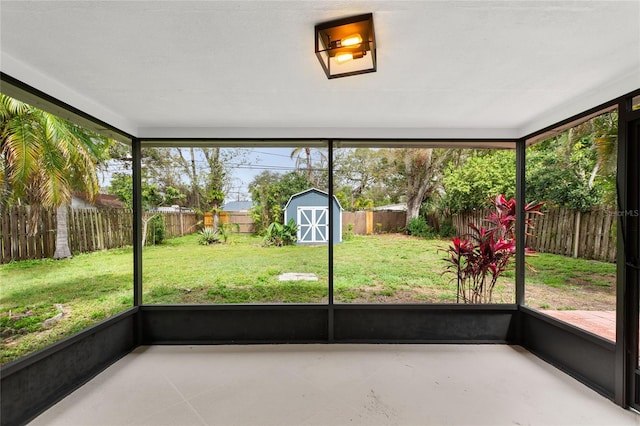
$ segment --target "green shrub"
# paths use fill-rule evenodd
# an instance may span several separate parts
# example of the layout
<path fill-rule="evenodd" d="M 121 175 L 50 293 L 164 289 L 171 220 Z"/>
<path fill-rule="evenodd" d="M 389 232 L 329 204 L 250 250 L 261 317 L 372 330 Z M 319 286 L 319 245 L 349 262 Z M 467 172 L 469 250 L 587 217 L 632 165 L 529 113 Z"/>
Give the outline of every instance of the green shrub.
<path fill-rule="evenodd" d="M 198 233 L 198 243 L 201 245 L 210 245 L 220 243 L 220 234 L 212 228 L 206 228 Z"/>
<path fill-rule="evenodd" d="M 147 244 L 152 245 L 156 245 L 161 244 L 165 239 L 166 233 L 164 219 L 160 213 L 150 219 L 148 226 L 148 236 Z"/>
<path fill-rule="evenodd" d="M 284 246 L 293 244 L 297 239 L 297 226 L 292 218 L 288 223 L 283 225 L 277 222 L 270 223 L 265 232 L 264 241 L 264 246 Z"/>
<path fill-rule="evenodd" d="M 446 238 L 450 238 L 455 236 L 457 233 L 457 231 L 452 222 L 451 219 L 445 219 L 441 225 L 440 228 L 439 233 L 440 237 Z"/>
<path fill-rule="evenodd" d="M 348 241 L 353 239 L 354 234 L 353 232 L 354 224 L 349 223 L 347 226 L 347 229 L 343 231 L 343 235 L 342 236 L 344 241 Z"/>
<path fill-rule="evenodd" d="M 411 235 L 421 237 L 435 237 L 435 231 L 427 223 L 424 217 L 419 216 L 410 220 L 407 227 L 408 234 Z"/>
<path fill-rule="evenodd" d="M 231 224 L 220 224 L 218 230 L 218 232 L 225 243 L 227 242 L 230 235 L 233 232 L 239 233 L 240 232 L 240 228 L 239 224 L 235 223 Z"/>

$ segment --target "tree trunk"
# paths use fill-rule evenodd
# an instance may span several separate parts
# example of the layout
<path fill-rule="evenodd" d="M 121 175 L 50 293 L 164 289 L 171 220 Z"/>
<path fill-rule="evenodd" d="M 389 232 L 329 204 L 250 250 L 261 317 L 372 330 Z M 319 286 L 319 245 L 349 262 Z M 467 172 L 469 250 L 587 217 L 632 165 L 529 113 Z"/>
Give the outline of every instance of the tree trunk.
<path fill-rule="evenodd" d="M 213 219 L 213 228 L 214 232 L 218 231 L 219 223 L 219 218 L 220 212 L 219 214 L 219 210 L 216 206 L 216 208 L 214 208 Z"/>
<path fill-rule="evenodd" d="M 57 207 L 56 212 L 57 223 L 56 230 L 56 247 L 53 258 L 56 259 L 60 259 L 71 258 L 72 256 L 69 246 L 68 237 L 68 205 L 65 203 Z"/>
<path fill-rule="evenodd" d="M 142 247 L 144 247 L 146 243 L 148 227 L 149 222 L 156 216 L 155 214 L 151 214 L 151 215 L 145 218 L 143 216 L 142 221 L 142 233 L 141 231 L 142 237 Z"/>
<path fill-rule="evenodd" d="M 598 160 L 595 165 L 591 173 L 590 177 L 588 181 L 588 185 L 589 189 L 593 189 L 596 177 L 600 167 L 600 160 Z"/>
<path fill-rule="evenodd" d="M 422 201 L 432 193 L 439 184 L 442 174 L 442 169 L 443 165 L 450 157 L 453 151 L 452 149 L 434 152 L 433 148 L 427 149 L 406 149 L 403 153 L 403 157 L 405 173 L 407 180 L 407 207 L 406 226 L 408 226 L 410 220 L 418 216 Z"/>
<path fill-rule="evenodd" d="M 311 150 L 310 148 L 305 148 L 305 152 L 307 164 L 307 178 L 309 182 L 311 182 L 312 176 L 312 171 Z"/>
<path fill-rule="evenodd" d="M 190 157 L 189 161 L 186 157 L 181 148 L 176 148 L 176 152 L 178 153 L 178 163 L 184 171 L 185 175 L 189 176 L 190 182 L 188 185 L 191 191 L 190 196 L 189 203 L 197 208 L 201 208 L 200 192 L 199 190 L 198 179 L 194 148 L 192 146 L 189 150 Z"/>
<path fill-rule="evenodd" d="M 406 221 L 405 226 L 408 227 L 410 220 L 414 218 L 418 217 L 420 208 L 422 203 L 422 198 L 417 196 L 407 199 L 407 208 Z"/>
<path fill-rule="evenodd" d="M 197 178 L 197 171 L 196 167 L 195 158 L 194 148 L 192 147 L 190 148 L 191 162 L 191 175 L 194 195 L 195 197 L 195 203 L 198 208 L 201 208 L 200 201 L 200 197 Z"/>

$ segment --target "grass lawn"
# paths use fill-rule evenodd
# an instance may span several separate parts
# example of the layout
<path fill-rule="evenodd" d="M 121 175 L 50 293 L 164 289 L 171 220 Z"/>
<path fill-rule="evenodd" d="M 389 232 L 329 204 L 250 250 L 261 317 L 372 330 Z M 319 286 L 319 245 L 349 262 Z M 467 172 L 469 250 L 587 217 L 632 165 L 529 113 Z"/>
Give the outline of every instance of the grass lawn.
<path fill-rule="evenodd" d="M 530 266 L 526 271 L 526 276 L 525 304 L 536 309 L 614 311 L 616 304 L 616 264 L 577 258 L 573 258 L 550 254 L 539 254 L 532 257 L 527 257 L 526 262 Z"/>
<path fill-rule="evenodd" d="M 143 300 L 145 304 L 287 303 L 327 303 L 328 251 L 326 246 L 293 246 L 277 248 L 265 248 L 258 237 L 234 234 L 226 245 L 198 246 L 196 235 L 173 239 L 160 246 L 146 247 L 143 254 Z M 130 248 L 83 254 L 61 261 L 45 260 L 17 262 L 0 266 L 0 360 L 4 363 L 36 350 L 132 306 L 132 252 Z M 456 289 L 450 275 L 441 276 L 445 265 L 442 250 L 448 245 L 448 241 L 419 239 L 396 234 L 357 236 L 334 247 L 334 296 L 337 303 L 456 303 Z M 535 308 L 550 309 L 615 309 L 615 265 L 543 254 L 527 260 L 537 272 L 527 272 L 527 304 Z M 513 273 L 507 273 L 494 292 L 494 302 L 513 303 Z M 279 281 L 277 276 L 286 272 L 313 273 L 319 281 Z"/>

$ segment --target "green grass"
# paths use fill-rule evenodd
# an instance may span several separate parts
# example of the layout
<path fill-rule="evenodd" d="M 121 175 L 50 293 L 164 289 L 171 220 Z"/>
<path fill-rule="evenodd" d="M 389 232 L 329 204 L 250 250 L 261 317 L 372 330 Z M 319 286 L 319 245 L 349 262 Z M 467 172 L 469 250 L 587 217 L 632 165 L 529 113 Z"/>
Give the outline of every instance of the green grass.
<path fill-rule="evenodd" d="M 124 310 L 132 306 L 133 298 L 131 289 L 132 275 L 132 251 L 128 249 L 115 250 L 78 255 L 72 259 L 56 261 L 52 260 L 27 261 L 11 263 L 0 267 L 0 333 L 2 340 L 0 347 L 0 359 L 3 363 L 38 349 Z M 52 327 L 46 328 L 42 323 L 60 313 L 55 304 L 64 305 L 65 316 Z"/>
<path fill-rule="evenodd" d="M 557 255 L 549 254 L 537 254 L 537 255 L 526 258 L 526 262 L 530 267 L 526 272 L 526 279 L 528 283 L 544 284 L 544 285 L 561 289 L 571 289 L 580 286 L 589 285 L 608 288 L 614 288 L 615 284 L 616 268 L 615 264 L 592 260 L 583 259 L 579 258 L 575 259 Z"/>
<path fill-rule="evenodd" d="M 328 251 L 326 246 L 262 247 L 258 237 L 233 234 L 227 244 L 204 246 L 198 244 L 196 235 L 173 239 L 160 246 L 146 247 L 143 254 L 143 303 L 148 304 L 286 303 L 326 303 L 328 292 Z M 61 261 L 45 260 L 16 262 L 0 266 L 0 362 L 5 363 L 55 342 L 132 306 L 132 252 L 130 248 L 83 254 Z M 448 245 L 447 241 L 421 239 L 392 234 L 388 235 L 355 236 L 334 248 L 334 296 L 337 303 L 456 303 L 456 289 L 450 275 L 441 276 L 445 266 L 443 249 Z M 615 265 L 544 254 L 527 260 L 538 272 L 527 272 L 527 283 L 532 286 L 548 286 L 555 289 L 572 289 L 585 284 L 603 289 L 609 287 L 615 275 Z M 513 273 L 509 272 L 498 282 L 494 299 L 497 303 L 513 303 Z M 318 281 L 279 282 L 277 277 L 283 272 L 303 272 L 316 274 Z M 46 328 L 42 322 L 59 314 L 56 304 L 63 305 L 65 314 L 60 321 Z"/>
<path fill-rule="evenodd" d="M 335 298 L 337 302 L 424 302 L 439 303 L 445 301 L 455 301 L 456 289 L 449 276 L 441 276 L 445 266 L 443 249 L 448 245 L 446 241 L 413 238 L 400 235 L 386 236 L 354 236 L 353 239 L 336 246 L 334 250 L 334 276 Z"/>
<path fill-rule="evenodd" d="M 326 247 L 289 246 L 281 247 L 262 247 L 260 238 L 244 235 L 233 235 L 231 243 L 207 246 L 197 246 L 197 236 L 190 236 L 169 240 L 166 245 L 146 248 L 143 257 L 144 303 L 154 304 L 213 303 L 289 303 L 322 302 L 327 296 L 327 282 L 328 272 Z M 303 272 L 316 274 L 319 281 L 280 282 L 277 277 L 283 272 Z"/>

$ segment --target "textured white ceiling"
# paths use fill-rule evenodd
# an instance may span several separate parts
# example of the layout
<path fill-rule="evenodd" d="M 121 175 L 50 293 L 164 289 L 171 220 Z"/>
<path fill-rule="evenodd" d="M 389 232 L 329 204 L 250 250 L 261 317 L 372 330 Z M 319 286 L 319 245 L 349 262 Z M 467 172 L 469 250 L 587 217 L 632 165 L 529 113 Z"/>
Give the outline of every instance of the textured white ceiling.
<path fill-rule="evenodd" d="M 634 1 L 291 1 L 0 1 L 1 71 L 134 135 L 142 137 L 320 137 L 510 138 L 519 137 L 640 87 L 640 0 Z M 326 20 L 373 12 L 378 46 L 378 72 L 328 81 L 314 53 L 314 25 Z"/>

